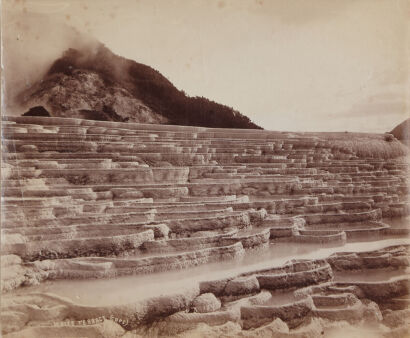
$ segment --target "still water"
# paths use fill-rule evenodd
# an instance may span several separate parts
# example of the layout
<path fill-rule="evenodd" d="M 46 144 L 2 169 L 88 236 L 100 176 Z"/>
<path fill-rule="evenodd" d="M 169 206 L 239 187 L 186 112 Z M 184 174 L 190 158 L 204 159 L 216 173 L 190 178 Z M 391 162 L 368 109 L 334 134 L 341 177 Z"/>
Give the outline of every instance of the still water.
<path fill-rule="evenodd" d="M 240 260 L 232 261 L 225 261 L 207 264 L 183 270 L 163 272 L 146 275 L 127 276 L 113 279 L 87 280 L 73 280 L 47 281 L 37 286 L 21 288 L 12 293 L 17 294 L 22 294 L 34 292 L 47 292 L 70 298 L 77 303 L 96 306 L 105 305 L 123 304 L 155 296 L 183 292 L 188 288 L 196 286 L 198 282 L 232 276 L 242 272 L 278 266 L 292 259 L 318 259 L 325 258 L 334 253 L 350 251 L 359 252 L 380 249 L 389 246 L 406 244 L 410 245 L 410 238 L 397 238 L 366 242 L 358 242 L 335 246 L 324 246 L 315 244 L 289 243 L 271 243 L 267 248 L 255 251 L 248 251 Z"/>

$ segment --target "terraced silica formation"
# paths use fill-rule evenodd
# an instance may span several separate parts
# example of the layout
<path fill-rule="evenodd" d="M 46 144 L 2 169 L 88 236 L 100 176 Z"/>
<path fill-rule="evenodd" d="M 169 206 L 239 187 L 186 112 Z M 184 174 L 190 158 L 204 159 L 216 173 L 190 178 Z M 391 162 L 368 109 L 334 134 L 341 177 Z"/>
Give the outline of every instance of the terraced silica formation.
<path fill-rule="evenodd" d="M 406 158 L 363 157 L 321 134 L 312 134 L 123 123 L 61 118 L 25 117 L 3 117 L 1 286 L 2 294 L 1 322 L 3 337 L 120 337 L 148 336 L 215 337 L 223 336 L 316 337 L 358 332 L 365 336 L 404 337 L 409 334 L 408 284 L 409 280 L 409 236 L 408 162 Z"/>

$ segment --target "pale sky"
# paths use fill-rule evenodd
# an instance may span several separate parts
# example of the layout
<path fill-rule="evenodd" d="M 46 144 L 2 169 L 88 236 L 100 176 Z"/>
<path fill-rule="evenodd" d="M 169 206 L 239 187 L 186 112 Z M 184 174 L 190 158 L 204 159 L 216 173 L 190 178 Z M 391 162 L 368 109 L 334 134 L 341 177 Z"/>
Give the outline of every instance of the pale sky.
<path fill-rule="evenodd" d="M 35 1 L 3 0 L 3 11 L 29 16 L 43 28 L 53 22 L 65 23 L 96 38 L 117 54 L 151 66 L 158 70 L 178 87 L 191 96 L 199 95 L 235 108 L 265 129 L 297 131 L 345 131 L 386 132 L 410 116 L 410 0 L 153 0 L 39 0 Z M 28 48 L 26 58 L 34 60 L 39 51 L 50 48 L 50 41 L 61 49 L 62 42 L 54 39 L 60 31 L 46 28 L 37 39 L 38 48 Z M 12 18 L 11 13 L 2 17 L 3 29 Z M 23 33 L 18 43 L 23 46 L 25 37 Z"/>

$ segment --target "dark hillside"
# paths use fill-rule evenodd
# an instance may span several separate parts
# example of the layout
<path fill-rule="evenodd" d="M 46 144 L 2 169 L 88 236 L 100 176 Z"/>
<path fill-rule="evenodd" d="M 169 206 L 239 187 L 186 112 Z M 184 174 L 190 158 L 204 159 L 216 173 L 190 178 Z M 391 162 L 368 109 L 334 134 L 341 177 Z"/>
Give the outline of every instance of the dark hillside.
<path fill-rule="evenodd" d="M 67 50 L 64 55 L 52 64 L 43 83 L 59 74 L 68 77 L 75 77 L 78 72 L 90 72 L 102 79 L 103 87 L 110 88 L 120 88 L 149 108 L 153 112 L 163 116 L 169 124 L 213 127 L 236 128 L 253 128 L 262 129 L 245 116 L 236 111 L 232 108 L 215 102 L 203 97 L 189 97 L 183 91 L 179 90 L 166 78 L 156 70 L 148 66 L 116 55 L 101 44 L 96 50 L 86 52 L 73 49 Z M 122 116 L 121 108 L 112 109 L 117 115 Z M 71 109 L 84 109 L 84 107 L 71 107 Z M 104 88 L 99 88 L 100 92 Z M 91 110 L 96 108 L 91 106 Z"/>
<path fill-rule="evenodd" d="M 410 146 L 410 118 L 404 121 L 393 129 L 390 133 L 394 135 L 395 137 L 396 138 L 402 142 Z"/>

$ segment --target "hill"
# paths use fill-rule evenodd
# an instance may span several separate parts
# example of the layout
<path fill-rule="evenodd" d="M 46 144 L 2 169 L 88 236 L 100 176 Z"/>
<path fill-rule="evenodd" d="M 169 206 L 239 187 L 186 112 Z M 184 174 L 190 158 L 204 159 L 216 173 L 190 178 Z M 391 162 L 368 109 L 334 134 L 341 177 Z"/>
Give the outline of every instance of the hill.
<path fill-rule="evenodd" d="M 189 97 L 182 91 L 177 89 L 169 80 L 156 70 L 146 65 L 116 55 L 100 43 L 96 48 L 79 50 L 75 49 L 69 49 L 65 51 L 62 57 L 53 62 L 45 77 L 40 81 L 20 95 L 20 100 L 26 107 L 43 106 L 50 111 L 52 116 L 69 117 L 79 117 L 91 119 L 125 122 L 164 123 L 179 125 L 231 128 L 249 128 L 262 129 L 245 116 L 232 108 L 215 102 L 203 97 Z"/>
<path fill-rule="evenodd" d="M 393 129 L 390 133 L 394 135 L 397 139 L 408 145 L 410 145 L 410 118 L 404 121 Z"/>

